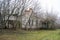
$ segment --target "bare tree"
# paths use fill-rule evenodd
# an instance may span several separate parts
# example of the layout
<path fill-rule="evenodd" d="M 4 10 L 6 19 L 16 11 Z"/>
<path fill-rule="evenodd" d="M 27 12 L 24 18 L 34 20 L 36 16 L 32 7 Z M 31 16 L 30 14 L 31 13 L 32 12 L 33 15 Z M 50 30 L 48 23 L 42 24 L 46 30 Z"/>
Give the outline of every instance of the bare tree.
<path fill-rule="evenodd" d="M 1 13 L 1 7 L 2 9 L 1 5 L 2 7 L 2 2 L 0 0 L 0 28 L 4 26 L 2 26 L 3 24 L 3 19 Z"/>
<path fill-rule="evenodd" d="M 54 29 L 55 28 L 55 24 L 57 19 L 57 15 L 56 15 L 53 13 L 48 13 L 47 11 L 44 21 L 41 20 L 42 24 L 42 28 L 49 29 Z M 44 27 L 43 28 L 43 26 L 44 26 Z"/>
<path fill-rule="evenodd" d="M 0 12 L 2 13 L 5 25 L 6 25 L 7 21 L 8 23 L 8 29 L 9 27 L 9 21 L 10 19 L 9 18 L 14 14 L 18 14 L 14 16 L 17 18 L 15 19 L 17 19 L 20 14 L 21 20 L 22 22 L 22 16 L 24 11 L 28 5 L 25 3 L 30 2 L 32 1 L 28 0 L 13 0 L 15 1 L 9 0 L 2 0 L 1 3 L 0 9 L 1 11 Z M 6 21 L 5 22 L 5 20 L 6 20 Z"/>
<path fill-rule="evenodd" d="M 39 1 L 37 0 L 35 1 L 37 2 L 35 2 L 33 10 L 34 10 L 36 19 L 36 27 L 38 30 L 39 25 L 38 24 L 40 18 L 41 20 L 41 6 Z"/>
<path fill-rule="evenodd" d="M 41 8 L 39 4 L 41 4 L 37 2 L 39 1 L 37 0 L 34 2 L 33 0 L 33 4 L 32 11 L 33 11 L 30 16 L 28 21 L 26 24 L 26 26 L 28 22 L 29 24 L 30 24 L 29 28 L 30 26 L 30 30 L 33 26 L 33 22 L 34 20 L 30 18 L 34 18 L 32 16 L 36 17 L 36 28 L 38 28 L 38 18 L 39 20 L 38 14 L 40 14 L 40 10 Z M 37 10 L 38 10 L 38 11 L 37 12 Z"/>

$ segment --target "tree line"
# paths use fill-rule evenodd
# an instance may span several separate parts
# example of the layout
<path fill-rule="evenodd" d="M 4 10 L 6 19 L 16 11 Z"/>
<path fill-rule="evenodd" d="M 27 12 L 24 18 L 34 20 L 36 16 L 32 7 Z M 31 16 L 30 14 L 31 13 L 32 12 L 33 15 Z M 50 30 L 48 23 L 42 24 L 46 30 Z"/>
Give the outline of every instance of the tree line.
<path fill-rule="evenodd" d="M 43 11 L 39 11 L 42 9 L 40 4 L 39 4 L 37 0 L 35 1 L 37 2 L 35 2 L 31 0 L 13 0 L 15 1 L 9 0 L 1 0 L 0 3 L 0 26 L 3 28 L 9 28 L 10 23 L 12 26 L 13 24 L 13 28 L 16 28 L 19 24 L 19 28 L 23 27 L 22 26 L 22 18 L 24 10 L 30 6 L 30 4 L 33 10 L 36 14 L 35 18 L 36 17 L 36 28 L 38 25 L 37 21 L 39 21 L 37 19 L 40 19 L 40 23 L 39 24 L 43 26 L 41 27 L 46 29 L 52 28 L 50 29 L 55 28 L 57 18 L 57 14 L 56 16 L 55 13 L 50 12 L 49 14 L 49 12 L 43 13 Z M 11 22 L 10 18 L 13 14 L 14 17 L 16 17 L 16 19 L 12 21 Z M 19 19 L 17 19 L 20 15 L 20 21 L 17 20 Z M 32 6 L 33 5 L 35 6 Z M 39 5 L 40 5 L 40 6 L 39 7 Z M 30 24 L 30 21 L 29 22 Z M 33 24 L 33 21 L 32 22 Z M 44 27 L 44 26 L 45 26 L 46 27 Z"/>

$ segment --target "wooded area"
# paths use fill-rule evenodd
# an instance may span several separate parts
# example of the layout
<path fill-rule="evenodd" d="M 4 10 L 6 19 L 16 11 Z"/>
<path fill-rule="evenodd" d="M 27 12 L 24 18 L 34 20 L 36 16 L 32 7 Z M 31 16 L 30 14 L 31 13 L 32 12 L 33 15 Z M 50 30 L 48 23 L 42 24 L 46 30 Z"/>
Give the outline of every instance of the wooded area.
<path fill-rule="evenodd" d="M 48 12 L 48 10 L 46 10 L 46 12 L 45 12 L 41 10 L 42 8 L 41 8 L 41 5 L 38 3 L 38 1 L 36 0 L 36 2 L 32 1 L 32 0 L 14 0 L 13 2 L 12 0 L 2 0 L 2 1 L 0 1 L 0 28 L 9 29 L 9 28 L 17 29 L 20 28 L 20 29 L 26 29 L 26 30 L 29 30 L 29 29 L 56 29 L 56 25 L 58 24 L 56 22 L 57 21 L 57 18 L 58 17 L 57 14 L 55 14 L 55 12 L 53 12 L 53 9 L 51 10 L 51 12 Z M 32 5 L 33 4 L 33 6 Z M 34 3 L 33 2 L 34 2 Z M 31 5 L 31 6 L 30 5 Z M 40 5 L 40 6 L 39 5 Z M 58 28 L 58 27 L 57 28 Z"/>

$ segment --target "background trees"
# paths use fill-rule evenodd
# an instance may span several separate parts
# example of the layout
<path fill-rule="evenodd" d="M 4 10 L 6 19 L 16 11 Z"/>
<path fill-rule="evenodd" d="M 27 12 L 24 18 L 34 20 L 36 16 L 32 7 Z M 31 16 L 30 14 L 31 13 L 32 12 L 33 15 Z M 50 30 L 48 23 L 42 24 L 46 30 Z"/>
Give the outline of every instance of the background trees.
<path fill-rule="evenodd" d="M 57 15 L 54 14 L 52 13 L 48 13 L 47 11 L 46 13 L 42 13 L 43 11 L 41 11 L 41 6 L 40 3 L 38 2 L 38 0 L 34 1 L 34 0 L 14 0 L 12 1 L 12 0 L 2 0 L 2 1 L 0 1 L 0 15 L 1 15 L 1 18 L 0 18 L 1 19 L 0 21 L 2 21 L 2 22 L 5 28 L 6 28 L 6 25 L 7 25 L 7 28 L 9 28 L 9 25 L 10 25 L 10 18 L 11 16 L 14 16 L 16 19 L 14 19 L 12 21 L 13 24 L 11 24 L 11 25 L 13 25 L 13 27 L 15 27 L 16 28 L 18 26 L 17 21 L 19 21 L 20 23 L 18 23 L 22 25 L 22 16 L 24 16 L 23 12 L 24 13 L 24 12 L 26 9 L 31 7 L 34 13 L 35 13 L 35 17 L 36 17 L 36 27 L 40 27 L 40 25 L 42 24 L 42 28 L 43 26 L 48 29 L 48 28 L 51 28 L 54 27 L 55 21 L 57 20 Z M 29 20 L 30 20 L 30 18 L 33 13 L 30 15 L 29 20 L 26 20 L 30 22 Z M 33 20 L 32 20 L 32 25 L 33 25 Z M 18 18 L 21 20 L 18 20 Z M 43 15 L 45 15 L 44 17 Z M 39 25 L 39 24 L 41 24 Z M 20 17 L 20 18 L 19 17 Z M 27 23 L 26 23 L 27 24 Z M 22 27 L 22 26 L 21 27 Z"/>
<path fill-rule="evenodd" d="M 55 29 L 55 25 L 57 20 L 57 14 L 53 13 L 50 13 L 46 12 L 45 17 L 45 18 L 41 20 L 42 26 L 42 28 L 49 29 Z"/>
<path fill-rule="evenodd" d="M 2 0 L 0 6 L 1 4 L 0 9 L 1 13 L 3 17 L 5 27 L 6 27 L 6 23 L 8 23 L 7 25 L 8 27 L 6 28 L 9 28 L 9 23 L 10 18 L 13 14 L 17 14 L 15 16 L 16 18 L 16 22 L 19 15 L 20 16 L 21 22 L 22 24 L 22 16 L 25 9 L 31 5 L 28 4 L 33 4 L 31 2 L 33 1 L 31 0 L 12 0 L 14 1 L 10 0 Z"/>

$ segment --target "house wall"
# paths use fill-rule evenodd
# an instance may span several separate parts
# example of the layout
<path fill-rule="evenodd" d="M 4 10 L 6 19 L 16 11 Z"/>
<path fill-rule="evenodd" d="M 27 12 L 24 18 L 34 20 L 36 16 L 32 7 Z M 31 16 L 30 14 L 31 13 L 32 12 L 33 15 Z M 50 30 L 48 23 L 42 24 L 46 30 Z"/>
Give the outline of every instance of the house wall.
<path fill-rule="evenodd" d="M 23 12 L 24 15 L 22 17 L 22 28 L 26 28 L 26 25 L 32 13 L 32 9 L 30 8 L 29 10 L 25 10 L 24 14 Z"/>
<path fill-rule="evenodd" d="M 40 19 L 36 17 L 36 14 L 34 13 L 33 12 L 27 24 L 26 28 L 29 29 L 38 29 L 42 26 L 40 26 L 41 24 L 40 23 Z M 29 21 L 30 21 L 30 22 L 29 23 Z"/>

